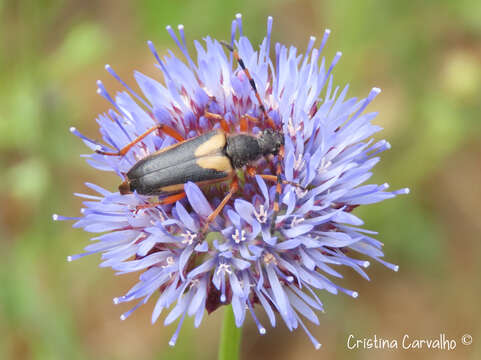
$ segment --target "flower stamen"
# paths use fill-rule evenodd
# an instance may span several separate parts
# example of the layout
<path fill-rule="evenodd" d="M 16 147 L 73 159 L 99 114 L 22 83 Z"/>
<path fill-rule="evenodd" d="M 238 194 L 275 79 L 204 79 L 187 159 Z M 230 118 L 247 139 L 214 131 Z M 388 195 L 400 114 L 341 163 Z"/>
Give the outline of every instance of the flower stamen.
<path fill-rule="evenodd" d="M 292 119 L 292 117 L 289 117 L 288 124 L 287 129 L 288 127 L 289 134 L 291 137 L 295 137 L 297 133 L 301 131 L 302 130 L 302 126 L 300 124 L 295 127 L 294 126 Z"/>
<path fill-rule="evenodd" d="M 186 232 L 180 234 L 180 236 L 184 239 L 181 241 L 183 244 L 192 245 L 194 241 L 197 237 L 197 234 L 192 232 L 188 230 L 186 230 Z"/>
<path fill-rule="evenodd" d="M 262 203 L 259 207 L 259 211 L 257 212 L 254 208 L 254 214 L 258 222 L 259 221 L 261 223 L 266 223 L 267 221 L 267 213 L 263 204 Z"/>
<path fill-rule="evenodd" d="M 241 230 L 240 234 L 238 229 L 236 229 L 234 235 L 233 233 L 232 237 L 236 244 L 240 244 L 239 243 L 246 240 L 246 238 L 245 234 L 246 234 L 245 230 Z"/>
<path fill-rule="evenodd" d="M 217 270 L 217 275 L 219 275 L 221 273 L 226 273 L 230 275 L 231 274 L 232 274 L 231 266 L 228 264 L 224 263 L 220 263 Z"/>
<path fill-rule="evenodd" d="M 301 217 L 300 217 L 296 215 L 293 219 L 291 223 L 291 228 L 293 228 L 305 221 L 305 218 Z"/>

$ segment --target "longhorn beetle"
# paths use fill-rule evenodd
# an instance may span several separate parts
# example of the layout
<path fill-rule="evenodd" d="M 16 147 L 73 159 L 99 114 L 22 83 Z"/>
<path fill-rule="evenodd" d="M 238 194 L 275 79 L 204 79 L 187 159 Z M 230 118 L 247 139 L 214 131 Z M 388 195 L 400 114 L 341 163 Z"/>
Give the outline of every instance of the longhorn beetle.
<path fill-rule="evenodd" d="M 260 158 L 272 155 L 279 155 L 279 160 L 277 164 L 276 175 L 258 174 L 263 178 L 277 183 L 274 207 L 274 223 L 279 207 L 279 199 L 281 191 L 281 183 L 299 186 L 299 184 L 281 180 L 281 160 L 284 154 L 284 135 L 282 131 L 277 130 L 274 121 L 269 117 L 258 92 L 255 82 L 238 53 L 231 45 L 221 42 L 233 55 L 248 79 L 257 99 L 265 121 L 268 127 L 257 135 L 249 133 L 249 121 L 258 123 L 258 119 L 246 114 L 240 118 L 240 129 L 241 133 L 229 134 L 229 128 L 225 119 L 220 115 L 205 111 L 204 116 L 209 119 L 219 121 L 222 129 L 213 130 L 196 137 L 186 139 L 174 129 L 164 124 L 158 124 L 148 130 L 117 152 L 107 152 L 96 150 L 98 154 L 109 156 L 123 156 L 136 144 L 150 134 L 156 131 L 161 131 L 176 139 L 178 143 L 155 152 L 138 161 L 126 174 L 126 180 L 118 186 L 121 194 L 127 194 L 135 191 L 142 195 L 167 195 L 156 202 L 137 207 L 143 208 L 172 203 L 185 197 L 184 185 L 190 181 L 200 185 L 214 184 L 231 179 L 229 191 L 214 211 L 209 215 L 203 228 L 204 232 L 228 202 L 239 186 L 236 170 L 246 167 L 246 171 L 249 176 L 256 176 L 256 169 L 251 164 Z"/>

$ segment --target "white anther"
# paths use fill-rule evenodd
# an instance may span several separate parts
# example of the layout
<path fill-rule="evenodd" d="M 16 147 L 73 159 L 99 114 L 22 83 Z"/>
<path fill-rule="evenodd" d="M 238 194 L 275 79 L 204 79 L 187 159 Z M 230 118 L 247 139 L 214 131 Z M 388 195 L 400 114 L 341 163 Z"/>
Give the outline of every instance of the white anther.
<path fill-rule="evenodd" d="M 288 128 L 289 134 L 291 137 L 295 137 L 297 132 L 301 131 L 302 128 L 300 124 L 295 127 L 294 127 L 293 123 L 292 118 L 289 118 L 288 123 Z"/>
<path fill-rule="evenodd" d="M 305 221 L 306 220 L 302 217 L 294 216 L 294 219 L 292 220 L 291 227 L 292 228 L 296 226 Z"/>
<path fill-rule="evenodd" d="M 294 170 L 298 171 L 298 169 L 299 171 L 304 164 L 305 164 L 305 160 L 303 158 L 302 154 L 299 154 L 297 158 L 295 159 L 294 164 Z"/>
<path fill-rule="evenodd" d="M 259 208 L 259 212 L 258 213 L 255 209 L 254 212 L 254 214 L 257 220 L 261 223 L 266 223 L 267 219 L 267 213 L 265 210 L 265 209 L 264 205 L 261 204 Z"/>
<path fill-rule="evenodd" d="M 185 244 L 191 245 L 194 241 L 196 239 L 197 235 L 196 233 L 193 233 L 188 230 L 187 231 L 186 233 L 182 233 L 181 236 L 183 238 L 182 243 Z"/>
<path fill-rule="evenodd" d="M 297 186 L 293 188 L 298 199 L 299 199 L 303 198 L 308 192 L 308 190 Z"/>
<path fill-rule="evenodd" d="M 229 274 L 232 274 L 232 270 L 230 269 L 230 265 L 225 263 L 220 263 L 217 270 L 217 275 L 222 272 Z"/>
<path fill-rule="evenodd" d="M 190 283 L 189 287 L 192 288 L 196 287 L 199 283 L 200 282 L 199 279 L 192 279 Z"/>
<path fill-rule="evenodd" d="M 239 231 L 240 230 L 236 229 L 234 235 L 233 233 L 232 237 L 236 244 L 240 244 L 239 243 L 246 240 L 245 234 L 246 234 L 244 230 L 242 230 L 239 234 Z"/>
<path fill-rule="evenodd" d="M 332 162 L 330 161 L 326 161 L 326 158 L 323 157 L 321 160 L 320 166 L 318 168 L 318 173 L 320 174 L 327 171 L 327 169 L 331 166 Z"/>
<path fill-rule="evenodd" d="M 163 268 L 165 268 L 171 266 L 175 264 L 174 258 L 171 256 L 170 256 L 166 258 L 166 264 L 161 266 Z"/>

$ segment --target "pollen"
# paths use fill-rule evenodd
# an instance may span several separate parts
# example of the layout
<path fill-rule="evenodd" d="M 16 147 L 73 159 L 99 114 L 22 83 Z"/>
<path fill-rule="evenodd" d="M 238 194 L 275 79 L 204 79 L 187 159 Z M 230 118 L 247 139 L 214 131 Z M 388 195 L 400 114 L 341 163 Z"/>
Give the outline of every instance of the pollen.
<path fill-rule="evenodd" d="M 277 261 L 272 253 L 266 252 L 267 253 L 263 256 L 263 260 L 265 264 L 269 264 L 273 263 L 277 265 Z"/>

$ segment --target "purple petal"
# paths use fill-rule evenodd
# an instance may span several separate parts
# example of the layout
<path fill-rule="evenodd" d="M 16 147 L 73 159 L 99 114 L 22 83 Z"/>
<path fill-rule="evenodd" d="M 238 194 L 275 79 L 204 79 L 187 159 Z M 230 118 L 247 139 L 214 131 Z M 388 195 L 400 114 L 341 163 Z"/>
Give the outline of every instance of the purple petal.
<path fill-rule="evenodd" d="M 185 183 L 184 189 L 188 198 L 189 202 L 196 213 L 205 218 L 207 218 L 213 211 L 209 203 L 205 197 L 202 192 L 196 184 L 191 182 Z"/>

